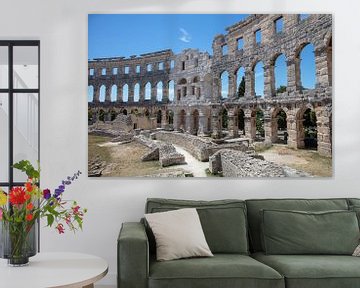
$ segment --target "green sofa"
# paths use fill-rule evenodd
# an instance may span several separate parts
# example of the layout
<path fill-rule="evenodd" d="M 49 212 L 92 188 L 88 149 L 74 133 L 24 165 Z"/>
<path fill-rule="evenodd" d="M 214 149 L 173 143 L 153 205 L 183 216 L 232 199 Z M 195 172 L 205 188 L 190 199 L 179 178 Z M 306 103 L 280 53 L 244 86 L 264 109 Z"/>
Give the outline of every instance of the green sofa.
<path fill-rule="evenodd" d="M 155 260 L 156 247 L 154 236 L 143 220 L 136 223 L 123 223 L 118 240 L 118 288 L 124 288 L 235 288 L 239 287 L 250 288 L 356 288 L 360 287 L 360 258 L 349 255 L 350 250 L 356 247 L 359 237 L 359 224 L 356 217 L 360 212 L 360 199 L 274 199 L 202 201 L 159 199 L 147 199 L 145 213 L 163 212 L 176 209 L 192 207 L 197 209 L 206 239 L 214 257 L 185 259 L 160 262 Z M 312 222 L 325 224 L 347 231 L 355 231 L 347 242 L 340 238 L 326 239 L 318 245 L 324 249 L 317 255 L 311 251 L 318 249 L 316 241 L 321 238 L 316 231 L 309 232 L 300 230 L 310 227 Z M 284 235 L 290 239 L 277 239 L 277 230 L 289 233 Z M 295 255 L 290 255 L 279 250 L 279 244 L 284 243 L 284 251 L 294 251 Z M 310 242 L 301 243 L 301 233 L 307 234 Z M 298 220 L 304 224 L 297 227 L 287 224 Z M 265 233 L 262 226 L 279 228 Z M 279 254 L 267 253 L 269 251 L 280 251 Z M 283 219 L 278 227 L 276 220 Z M 296 211 L 309 211 L 300 214 Z M 341 245 L 346 246 L 343 251 Z"/>

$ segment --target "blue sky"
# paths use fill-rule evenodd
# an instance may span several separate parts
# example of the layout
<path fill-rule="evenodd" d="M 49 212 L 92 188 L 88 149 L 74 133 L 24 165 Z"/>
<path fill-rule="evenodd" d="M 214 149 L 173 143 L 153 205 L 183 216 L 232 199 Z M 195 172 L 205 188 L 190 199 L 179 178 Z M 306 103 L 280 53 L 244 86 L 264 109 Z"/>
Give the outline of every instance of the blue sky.
<path fill-rule="evenodd" d="M 246 18 L 249 15 L 243 14 L 90 14 L 88 17 L 88 58 L 91 59 L 95 58 L 137 55 L 167 49 L 172 49 L 176 54 L 187 48 L 195 48 L 203 51 L 207 51 L 212 55 L 212 42 L 216 34 L 226 34 L 226 28 Z M 301 68 L 303 84 L 304 87 L 309 88 L 314 87 L 314 79 L 315 67 L 313 61 L 313 47 L 307 47 L 301 55 L 303 60 Z M 287 84 L 286 75 L 286 59 L 280 59 L 276 64 L 275 70 L 277 74 L 276 83 L 276 87 Z M 262 65 L 257 65 L 255 72 L 255 90 L 257 95 L 263 95 L 263 72 Z M 227 83 L 223 86 L 227 88 Z"/>

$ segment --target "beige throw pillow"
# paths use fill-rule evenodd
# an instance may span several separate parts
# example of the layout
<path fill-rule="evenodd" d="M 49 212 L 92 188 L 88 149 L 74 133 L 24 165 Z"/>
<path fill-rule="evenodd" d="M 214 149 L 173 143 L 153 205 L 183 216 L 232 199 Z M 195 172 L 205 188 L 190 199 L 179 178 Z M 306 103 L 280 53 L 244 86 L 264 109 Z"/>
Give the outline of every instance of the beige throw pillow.
<path fill-rule="evenodd" d="M 159 213 L 145 214 L 145 217 L 155 237 L 156 242 L 157 260 L 159 261 L 172 260 L 182 258 L 208 256 L 213 256 L 206 241 L 198 214 L 195 208 L 186 208 L 177 210 Z"/>

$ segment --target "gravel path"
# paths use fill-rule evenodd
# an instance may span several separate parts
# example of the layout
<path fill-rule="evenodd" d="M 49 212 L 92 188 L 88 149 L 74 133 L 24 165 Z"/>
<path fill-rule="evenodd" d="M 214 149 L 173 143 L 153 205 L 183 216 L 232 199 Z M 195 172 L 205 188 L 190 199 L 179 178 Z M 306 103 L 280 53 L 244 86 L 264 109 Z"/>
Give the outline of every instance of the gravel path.
<path fill-rule="evenodd" d="M 173 144 L 173 145 L 179 153 L 183 154 L 185 158 L 186 164 L 179 166 L 181 167 L 185 170 L 190 172 L 192 173 L 194 177 L 207 177 L 207 176 L 204 169 L 209 168 L 209 162 L 202 162 L 198 160 L 194 157 L 188 152 L 181 147 Z"/>

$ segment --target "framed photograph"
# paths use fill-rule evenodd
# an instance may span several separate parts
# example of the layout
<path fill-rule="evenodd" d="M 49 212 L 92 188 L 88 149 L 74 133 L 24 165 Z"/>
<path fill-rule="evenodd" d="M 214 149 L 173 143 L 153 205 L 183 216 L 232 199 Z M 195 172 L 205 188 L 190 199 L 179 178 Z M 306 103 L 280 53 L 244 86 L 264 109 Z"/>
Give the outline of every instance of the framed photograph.
<path fill-rule="evenodd" d="M 235 178 L 256 177 L 332 177 L 332 14 L 89 14 L 88 20 L 88 177 L 231 177 Z"/>

